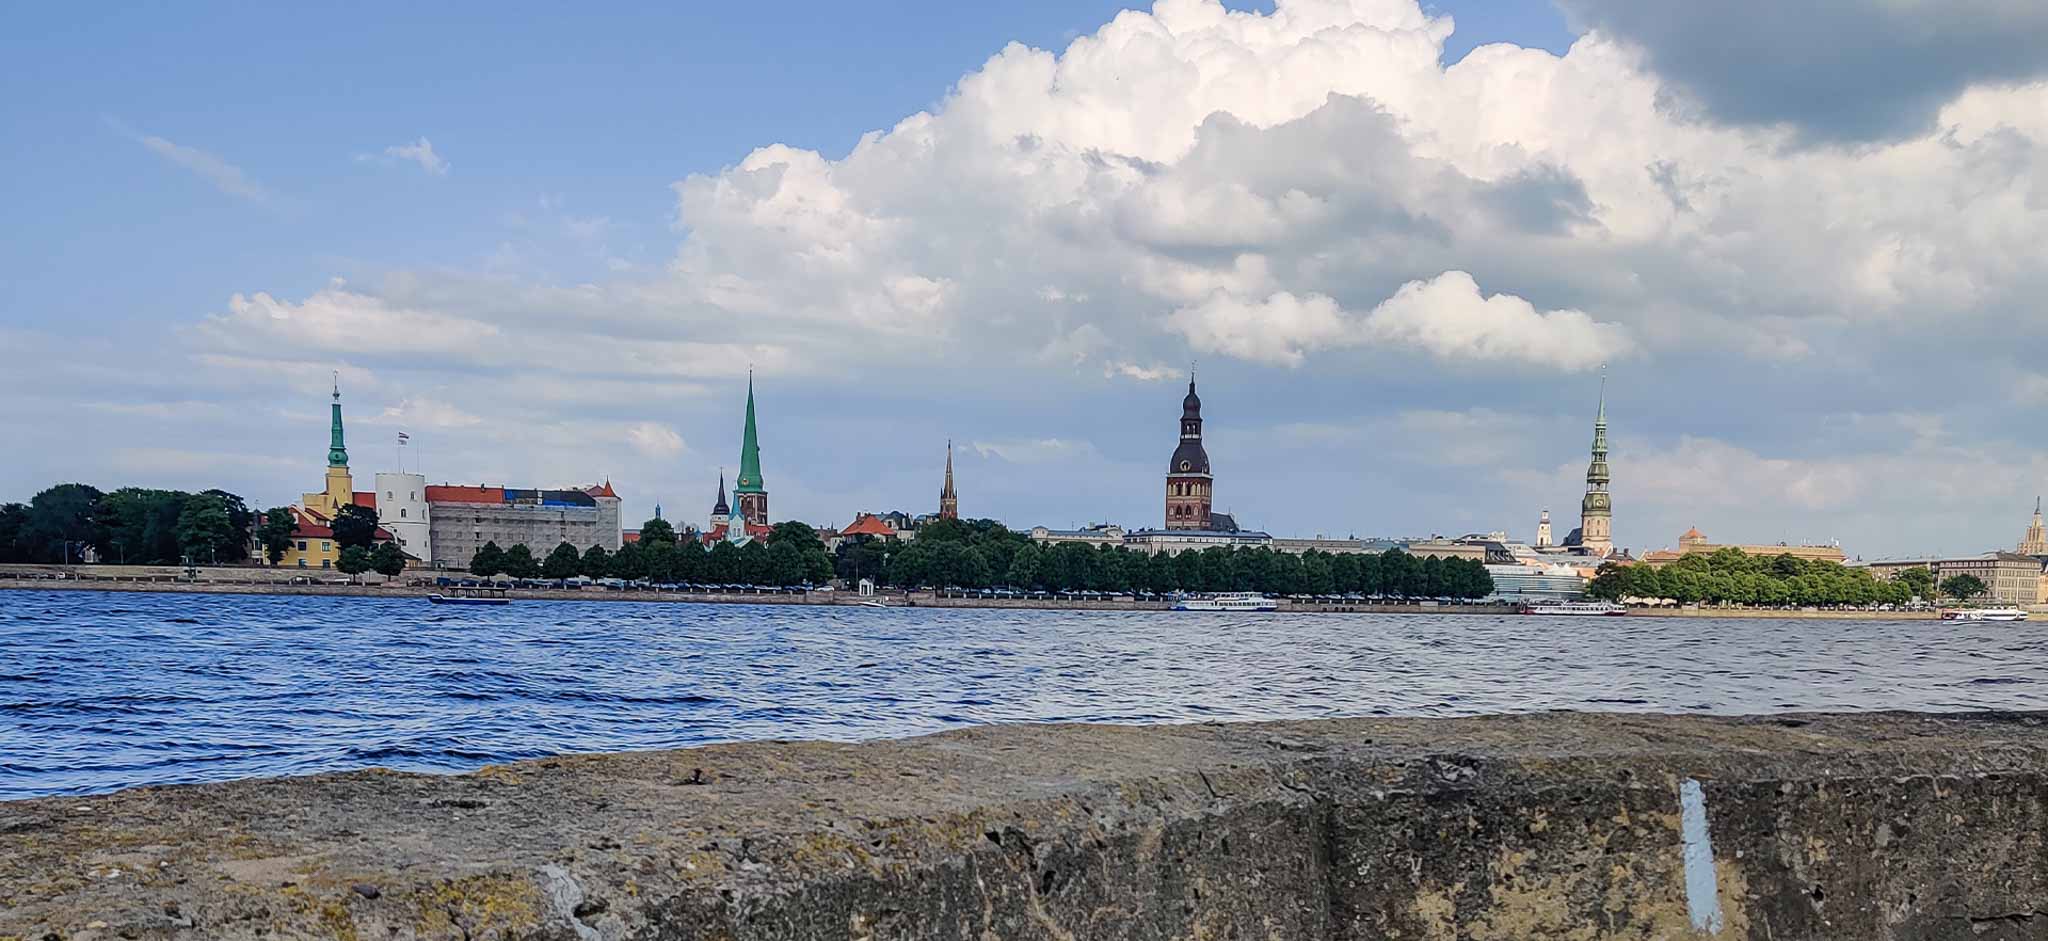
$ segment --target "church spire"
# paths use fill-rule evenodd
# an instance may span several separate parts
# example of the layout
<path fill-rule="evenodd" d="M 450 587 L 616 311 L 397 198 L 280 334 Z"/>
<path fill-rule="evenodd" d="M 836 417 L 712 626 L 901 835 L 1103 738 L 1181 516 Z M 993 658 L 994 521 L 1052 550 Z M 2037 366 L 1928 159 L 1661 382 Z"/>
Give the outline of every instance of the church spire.
<path fill-rule="evenodd" d="M 1594 434 L 1586 480 L 1586 493 L 1582 503 L 1582 515 L 1580 531 L 1580 546 L 1594 554 L 1603 558 L 1612 552 L 1611 522 L 1612 508 L 1609 486 L 1611 479 L 1609 464 L 1608 424 L 1605 413 L 1605 397 L 1606 375 L 1603 365 L 1599 402 L 1594 425 Z"/>
<path fill-rule="evenodd" d="M 735 482 L 734 493 L 766 492 L 761 470 L 754 391 L 750 370 L 748 381 L 740 470 Z"/>
<path fill-rule="evenodd" d="M 347 467 L 348 457 L 345 446 L 343 422 L 337 371 L 334 376 L 331 411 L 330 447 L 328 462 L 330 467 Z"/>
<path fill-rule="evenodd" d="M 950 438 L 947 443 L 947 449 L 944 480 L 940 497 L 939 517 L 943 519 L 957 519 L 957 496 L 954 485 L 952 443 Z"/>

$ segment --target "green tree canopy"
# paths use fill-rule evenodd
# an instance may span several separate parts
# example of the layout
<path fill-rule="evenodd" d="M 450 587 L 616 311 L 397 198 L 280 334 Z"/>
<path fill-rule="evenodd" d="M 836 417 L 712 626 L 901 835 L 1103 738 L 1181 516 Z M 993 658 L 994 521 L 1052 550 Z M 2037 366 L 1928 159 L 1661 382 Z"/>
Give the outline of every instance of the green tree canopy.
<path fill-rule="evenodd" d="M 104 530 L 94 520 L 94 510 L 103 494 L 96 488 L 82 483 L 65 483 L 48 488 L 34 495 L 28 506 L 27 527 L 28 554 L 34 562 L 76 562 L 84 545 L 106 549 Z"/>
<path fill-rule="evenodd" d="M 184 499 L 176 521 L 176 537 L 183 555 L 195 563 L 212 563 L 220 561 L 220 552 L 223 546 L 232 546 L 237 540 L 237 532 L 230 517 L 228 503 L 220 497 L 209 492 L 189 496 Z"/>
<path fill-rule="evenodd" d="M 258 535 L 266 560 L 273 565 L 278 564 L 294 542 L 293 538 L 299 528 L 296 514 L 288 507 L 272 507 L 263 513 Z"/>
<path fill-rule="evenodd" d="M 610 573 L 610 554 L 602 546 L 592 545 L 581 555 L 579 573 L 589 578 L 601 578 L 608 577 Z"/>
<path fill-rule="evenodd" d="M 493 541 L 487 541 L 474 555 L 468 567 L 471 574 L 481 577 L 491 577 L 506 572 L 506 552 Z"/>
<path fill-rule="evenodd" d="M 582 556 L 570 542 L 562 541 L 550 552 L 542 564 L 540 575 L 550 579 L 564 579 L 574 577 L 580 573 Z"/>
<path fill-rule="evenodd" d="M 371 570 L 372 566 L 371 551 L 361 546 L 349 546 L 342 550 L 337 566 L 340 571 L 352 577 Z"/>
<path fill-rule="evenodd" d="M 377 513 L 366 507 L 350 504 L 340 508 L 329 524 L 337 545 L 344 547 L 361 547 L 367 549 L 374 543 L 378 525 Z"/>
<path fill-rule="evenodd" d="M 395 577 L 403 573 L 408 564 L 406 555 L 395 543 L 387 541 L 378 545 L 370 554 L 371 569 L 387 577 Z"/>
<path fill-rule="evenodd" d="M 11 563 L 27 562 L 31 559 L 28 538 L 29 526 L 29 512 L 26 504 L 9 503 L 0 506 L 0 562 Z"/>
<path fill-rule="evenodd" d="M 1988 592 L 1988 587 L 1981 579 L 1969 574 L 1962 574 L 1943 579 L 1940 584 L 1940 589 L 1943 594 L 1963 602 L 1967 602 Z"/>
<path fill-rule="evenodd" d="M 541 569 L 540 562 L 534 556 L 530 547 L 522 543 L 513 546 L 504 553 L 504 573 L 515 578 L 529 579 L 539 577 Z"/>
<path fill-rule="evenodd" d="M 639 541 L 643 546 L 659 543 L 675 544 L 678 537 L 673 525 L 667 520 L 658 517 L 647 520 L 643 523 L 640 530 Z"/>

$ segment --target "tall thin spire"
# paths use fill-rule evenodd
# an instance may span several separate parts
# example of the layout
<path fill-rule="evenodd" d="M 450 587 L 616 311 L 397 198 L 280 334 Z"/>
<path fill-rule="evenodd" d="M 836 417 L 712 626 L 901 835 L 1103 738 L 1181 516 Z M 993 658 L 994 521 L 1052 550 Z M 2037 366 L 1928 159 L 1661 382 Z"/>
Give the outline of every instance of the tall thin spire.
<path fill-rule="evenodd" d="M 1603 558 L 1612 551 L 1611 521 L 1612 513 L 1612 499 L 1608 489 L 1611 479 L 1609 464 L 1608 424 L 1605 414 L 1605 397 L 1606 375 L 1603 363 L 1600 393 L 1586 479 L 1586 492 L 1583 500 L 1580 533 L 1581 547 Z"/>
<path fill-rule="evenodd" d="M 349 464 L 345 445 L 343 421 L 338 384 L 338 370 L 334 374 L 331 410 L 330 449 L 328 460 L 330 467 L 345 467 Z"/>
<path fill-rule="evenodd" d="M 765 487 L 760 462 L 755 401 L 751 370 L 749 374 L 740 470 L 734 488 L 734 494 L 765 492 Z"/>
<path fill-rule="evenodd" d="M 944 480 L 940 497 L 939 517 L 943 519 L 957 519 L 957 495 L 954 484 L 952 442 L 948 439 Z"/>

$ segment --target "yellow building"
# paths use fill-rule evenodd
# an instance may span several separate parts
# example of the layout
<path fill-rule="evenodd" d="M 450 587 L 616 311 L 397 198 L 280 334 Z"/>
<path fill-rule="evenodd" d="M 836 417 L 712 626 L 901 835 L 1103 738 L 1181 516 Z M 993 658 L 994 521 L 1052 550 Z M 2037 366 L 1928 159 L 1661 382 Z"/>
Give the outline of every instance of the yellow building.
<path fill-rule="evenodd" d="M 1711 554 L 1722 549 L 1732 548 L 1751 556 L 1774 557 L 1781 555 L 1789 555 L 1802 560 L 1841 563 L 1846 561 L 1846 556 L 1839 546 L 1817 545 L 1791 545 L 1782 543 L 1773 545 L 1724 545 L 1711 543 L 1694 527 L 1680 537 L 1678 550 L 1657 550 L 1646 553 L 1642 560 L 1646 564 L 1660 568 L 1688 555 Z"/>
<path fill-rule="evenodd" d="M 354 492 L 345 445 L 342 415 L 337 385 L 331 406 L 330 448 L 323 491 L 304 493 L 300 503 L 291 509 L 297 518 L 298 526 L 290 546 L 281 557 L 279 566 L 309 569 L 334 569 L 340 560 L 340 547 L 333 537 L 331 523 L 343 506 L 355 505 L 375 509 L 375 492 Z M 389 537 L 380 529 L 377 536 L 380 540 Z"/>

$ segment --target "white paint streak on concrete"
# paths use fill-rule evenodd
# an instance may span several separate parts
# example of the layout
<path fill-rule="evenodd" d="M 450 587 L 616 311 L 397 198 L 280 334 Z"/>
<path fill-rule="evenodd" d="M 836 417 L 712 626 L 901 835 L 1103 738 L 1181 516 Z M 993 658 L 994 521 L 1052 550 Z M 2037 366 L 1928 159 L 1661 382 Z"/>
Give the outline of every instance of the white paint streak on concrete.
<path fill-rule="evenodd" d="M 1698 781 L 1688 778 L 1682 782 L 1680 791 L 1684 870 L 1690 919 L 1694 930 L 1717 935 L 1725 925 L 1719 901 L 1717 880 L 1702 788 Z"/>

